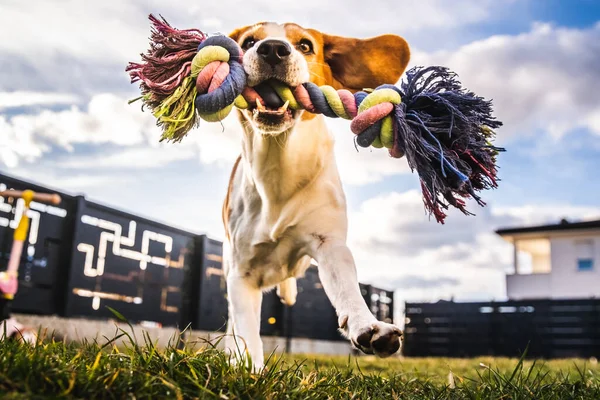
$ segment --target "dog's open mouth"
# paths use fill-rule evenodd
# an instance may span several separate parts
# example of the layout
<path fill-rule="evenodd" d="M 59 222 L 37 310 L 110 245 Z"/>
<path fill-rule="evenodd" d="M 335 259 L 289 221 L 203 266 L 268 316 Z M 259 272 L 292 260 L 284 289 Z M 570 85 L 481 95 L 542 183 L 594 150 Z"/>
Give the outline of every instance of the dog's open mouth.
<path fill-rule="evenodd" d="M 251 113 L 254 123 L 262 130 L 266 133 L 276 133 L 289 128 L 294 122 L 296 112 L 289 107 L 290 101 L 283 102 L 270 87 L 254 87 L 260 95 L 262 99 L 256 99 L 255 103 L 250 105 L 249 110 Z"/>
<path fill-rule="evenodd" d="M 274 133 L 290 127 L 295 117 L 295 112 L 289 106 L 289 101 L 283 102 L 279 97 L 271 85 L 266 82 L 264 82 L 254 87 L 260 97 L 256 99 L 255 103 L 250 105 L 249 110 L 251 113 L 253 121 L 264 131 L 268 133 Z"/>
<path fill-rule="evenodd" d="M 256 103 L 252 110 L 254 119 L 258 122 L 269 124 L 276 125 L 280 124 L 289 119 L 293 118 L 293 113 L 291 109 L 289 109 L 289 101 L 287 101 L 281 106 L 276 108 L 268 105 L 263 105 L 259 99 L 256 99 Z"/>

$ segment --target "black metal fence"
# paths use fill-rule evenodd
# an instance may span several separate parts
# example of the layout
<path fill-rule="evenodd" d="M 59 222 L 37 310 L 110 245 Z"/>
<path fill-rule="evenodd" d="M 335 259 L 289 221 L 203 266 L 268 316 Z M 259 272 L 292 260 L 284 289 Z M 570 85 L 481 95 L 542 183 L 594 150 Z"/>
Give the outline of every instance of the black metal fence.
<path fill-rule="evenodd" d="M 600 357 L 600 299 L 566 300 L 542 300 L 470 303 L 439 302 L 435 303 L 406 303 L 406 310 L 404 356 L 427 356 L 468 357 L 486 355 L 519 357 L 527 347 L 527 357 L 544 358 L 583 357 Z"/>
<path fill-rule="evenodd" d="M 19 290 L 12 304 L 12 310 L 21 313 L 102 318 L 114 317 L 106 306 L 114 308 L 133 322 L 149 321 L 166 326 L 191 326 L 195 329 L 214 331 L 225 329 L 227 318 L 226 288 L 222 268 L 222 243 L 206 236 L 194 234 L 89 201 L 82 196 L 74 196 L 0 174 L 0 189 L 31 190 L 61 194 L 62 202 L 55 207 L 33 202 L 28 215 L 32 219 L 19 270 Z M 264 294 L 261 329 L 263 334 L 340 341 L 335 313 L 320 283 L 316 269 L 309 269 L 305 277 L 298 280 L 298 301 L 294 307 L 284 307 L 274 292 Z M 0 271 L 6 268 L 12 243 L 13 231 L 22 213 L 22 200 L 0 198 Z M 366 285 L 360 286 L 368 306 L 379 318 L 391 321 L 393 317 L 393 293 Z"/>
<path fill-rule="evenodd" d="M 133 322 L 150 321 L 166 326 L 192 326 L 195 330 L 224 331 L 227 319 L 226 287 L 223 275 L 221 242 L 91 202 L 83 197 L 59 192 L 63 201 L 55 207 L 33 202 L 29 214 L 31 223 L 19 270 L 19 290 L 12 304 L 13 311 L 22 313 L 99 318 L 114 317 L 106 306 L 116 309 Z M 470 303 L 407 303 L 404 348 L 405 356 L 431 356 L 468 357 L 481 355 L 518 356 L 528 347 L 528 357 L 600 357 L 600 299 L 581 300 L 542 300 Z M 261 332 L 266 335 L 332 340 L 340 340 L 335 313 L 321 285 L 316 269 L 309 269 L 305 277 L 298 280 L 298 300 L 294 307 L 285 307 L 274 292 L 266 293 L 263 299 Z M 13 231 L 23 211 L 22 200 L 0 198 L 0 271 L 6 268 L 12 243 Z M 379 320 L 393 321 L 393 292 L 361 284 L 361 291 L 366 303 Z M 47 188 L 0 174 L 0 189 L 30 189 L 41 192 L 58 192 Z"/>

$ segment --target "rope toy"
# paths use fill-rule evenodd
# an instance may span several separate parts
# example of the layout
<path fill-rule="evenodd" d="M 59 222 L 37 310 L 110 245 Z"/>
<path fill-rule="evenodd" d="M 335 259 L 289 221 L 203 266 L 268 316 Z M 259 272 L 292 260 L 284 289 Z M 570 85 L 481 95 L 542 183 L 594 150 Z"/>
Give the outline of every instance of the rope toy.
<path fill-rule="evenodd" d="M 270 80 L 253 87 L 246 86 L 246 76 L 242 63 L 244 53 L 235 41 L 224 35 L 208 36 L 198 29 L 179 30 L 170 26 L 164 18 L 160 20 L 150 14 L 152 26 L 150 49 L 142 57 L 143 63 L 129 63 L 126 69 L 134 83 L 139 81 L 142 95 L 129 103 L 140 100 L 152 111 L 162 129 L 162 140 L 178 142 L 202 119 L 209 122 L 217 122 L 227 117 L 233 108 L 246 109 L 252 104 L 303 110 L 333 118 L 349 119 L 356 144 L 361 147 L 387 148 L 390 156 L 397 158 L 405 157 L 411 169 L 419 174 L 425 208 L 439 223 L 444 223 L 446 209 L 452 206 L 471 216 L 464 199 L 473 198 L 481 206 L 486 205 L 475 192 L 497 187 L 496 155 L 505 149 L 491 145 L 495 135 L 494 130 L 503 124 L 492 116 L 492 103 L 461 87 L 456 75 L 444 67 L 415 67 L 409 70 L 400 88 L 387 84 L 354 93 L 344 89 L 337 90 L 330 86 L 319 87 L 309 81 L 293 89 L 278 81 Z"/>

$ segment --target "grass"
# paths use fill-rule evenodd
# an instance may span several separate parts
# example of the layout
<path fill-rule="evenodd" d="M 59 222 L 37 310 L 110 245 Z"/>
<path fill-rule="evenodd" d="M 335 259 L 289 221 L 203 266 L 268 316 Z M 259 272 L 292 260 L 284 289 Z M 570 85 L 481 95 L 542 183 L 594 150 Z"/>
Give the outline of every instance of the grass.
<path fill-rule="evenodd" d="M 541 362 L 494 358 L 468 359 L 375 359 L 371 357 L 271 356 L 264 371 L 258 375 L 241 366 L 231 366 L 223 353 L 209 345 L 199 350 L 168 348 L 160 350 L 146 336 L 142 345 L 123 331 L 120 336 L 130 337 L 127 345 L 116 347 L 114 339 L 103 344 L 47 342 L 33 346 L 13 341 L 0 341 L 0 399 L 66 398 L 89 399 L 159 399 L 163 398 L 186 399 L 470 399 L 600 399 L 600 370 L 597 363 L 581 360 L 565 360 Z"/>

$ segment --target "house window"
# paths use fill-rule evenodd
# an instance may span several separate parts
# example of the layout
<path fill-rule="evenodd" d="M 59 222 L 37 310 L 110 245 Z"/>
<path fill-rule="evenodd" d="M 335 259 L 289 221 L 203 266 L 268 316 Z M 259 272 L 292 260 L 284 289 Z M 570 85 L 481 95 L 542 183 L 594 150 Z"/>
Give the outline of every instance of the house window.
<path fill-rule="evenodd" d="M 592 240 L 580 240 L 575 242 L 577 261 L 577 271 L 592 271 L 594 268 L 594 244 Z"/>
<path fill-rule="evenodd" d="M 589 271 L 593 270 L 593 260 L 591 259 L 578 259 L 577 266 L 578 270 L 581 271 Z"/>
<path fill-rule="evenodd" d="M 527 239 L 520 239 L 515 241 L 515 267 L 517 274 L 546 274 L 551 272 L 550 241 L 548 238 L 529 238 Z"/>

